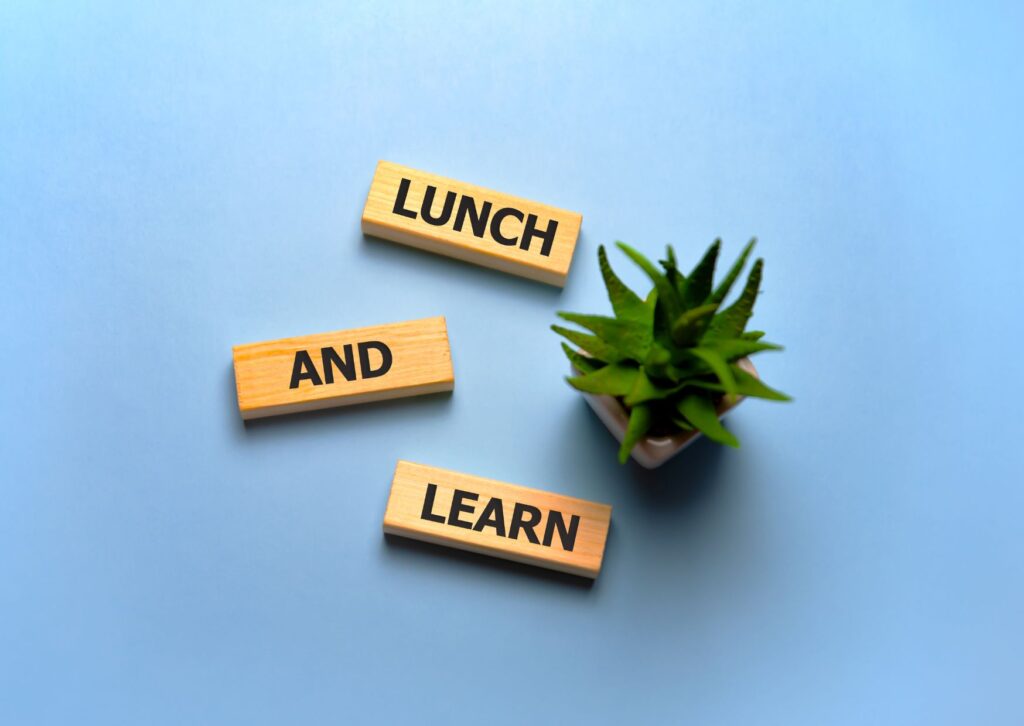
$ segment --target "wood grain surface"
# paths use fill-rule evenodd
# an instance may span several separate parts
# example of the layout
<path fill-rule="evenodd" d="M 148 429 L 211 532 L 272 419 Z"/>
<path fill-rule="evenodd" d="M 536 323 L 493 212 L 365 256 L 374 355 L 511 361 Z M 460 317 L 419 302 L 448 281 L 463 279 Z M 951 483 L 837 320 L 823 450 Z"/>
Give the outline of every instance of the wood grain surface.
<path fill-rule="evenodd" d="M 239 410 L 246 419 L 453 390 L 454 377 L 445 317 L 433 317 L 418 320 L 234 346 L 233 355 Z"/>
<path fill-rule="evenodd" d="M 380 160 L 372 182 L 362 216 L 362 231 L 367 234 L 561 287 L 565 284 L 582 221 L 580 214 Z M 424 197 L 432 193 L 431 203 L 424 208 Z"/>
<path fill-rule="evenodd" d="M 596 579 L 601 568 L 612 508 L 608 505 L 400 460 L 396 467 L 383 524 L 385 532 Z"/>

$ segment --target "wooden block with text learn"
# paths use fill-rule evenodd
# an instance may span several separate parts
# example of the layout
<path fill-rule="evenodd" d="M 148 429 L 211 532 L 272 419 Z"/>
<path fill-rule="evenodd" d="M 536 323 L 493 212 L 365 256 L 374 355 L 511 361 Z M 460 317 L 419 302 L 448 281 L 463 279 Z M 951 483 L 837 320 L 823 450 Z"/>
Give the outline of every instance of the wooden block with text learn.
<path fill-rule="evenodd" d="M 247 419 L 453 390 L 454 378 L 445 317 L 434 317 L 419 320 L 235 346 L 233 356 L 239 408 L 243 418 Z"/>
<path fill-rule="evenodd" d="M 367 234 L 561 287 L 565 284 L 582 221 L 580 214 L 533 202 L 387 162 L 382 160 L 377 167 L 362 216 L 362 231 Z"/>
<path fill-rule="evenodd" d="M 384 532 L 596 579 L 601 568 L 611 514 L 611 506 L 404 461 L 398 461 L 384 518 Z"/>

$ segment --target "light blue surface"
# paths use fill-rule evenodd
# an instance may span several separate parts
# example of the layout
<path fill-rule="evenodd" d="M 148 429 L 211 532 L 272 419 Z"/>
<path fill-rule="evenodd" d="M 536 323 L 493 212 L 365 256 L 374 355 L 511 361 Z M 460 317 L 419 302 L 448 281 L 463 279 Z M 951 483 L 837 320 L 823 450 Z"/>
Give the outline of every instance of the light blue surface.
<path fill-rule="evenodd" d="M 1021 415 L 1023 14 L 1012 5 L 915 3 L 886 9 L 721 4 L 637 11 L 569 5 L 406 7 L 146 3 L 62 5 L 7 1 L 0 6 L 0 449 L 0 724 L 240 724 L 406 722 L 683 722 L 701 724 L 1024 724 L 1024 568 Z M 730 258 L 753 233 L 768 264 L 755 323 L 788 351 L 758 359 L 766 380 L 797 397 L 791 406 L 748 401 L 729 420 L 744 446 L 736 452 L 701 443 L 656 474 L 616 465 L 612 438 L 562 379 L 566 365 L 548 328 L 556 310 L 605 311 L 596 247 L 620 237 L 653 255 L 675 241 L 688 265 L 719 234 Z M 615 507 L 604 570 L 593 588 L 536 570 L 384 540 L 380 527 L 391 474 L 399 457 L 608 502 Z M 438 314 L 448 316 L 457 382 L 455 394 L 241 425 L 230 364 L 232 344 Z M 380 157 L 583 212 L 584 229 L 565 291 L 361 237 L 358 220 L 375 163 Z M 642 279 L 617 252 L 612 261 L 638 288 Z"/>

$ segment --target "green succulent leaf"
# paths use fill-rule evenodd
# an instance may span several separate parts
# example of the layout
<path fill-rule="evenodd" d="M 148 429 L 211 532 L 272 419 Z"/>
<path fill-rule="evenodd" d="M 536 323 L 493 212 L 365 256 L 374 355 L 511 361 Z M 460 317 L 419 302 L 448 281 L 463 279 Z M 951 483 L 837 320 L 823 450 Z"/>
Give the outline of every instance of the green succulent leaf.
<path fill-rule="evenodd" d="M 642 367 L 634 382 L 632 389 L 625 395 L 624 402 L 627 406 L 633 406 L 645 402 L 665 399 L 682 389 L 683 384 L 679 384 L 668 387 L 660 386 L 649 377 Z"/>
<path fill-rule="evenodd" d="M 596 336 L 556 325 L 552 325 L 551 330 L 564 337 L 595 358 L 607 363 L 612 363 L 624 360 L 628 357 Z"/>
<path fill-rule="evenodd" d="M 647 404 L 639 404 L 631 409 L 626 431 L 618 453 L 619 464 L 624 464 L 628 459 L 631 451 L 636 444 L 649 430 L 651 423 L 651 410 Z"/>
<path fill-rule="evenodd" d="M 669 282 L 666 276 L 659 271 L 646 257 L 628 245 L 620 241 L 615 244 L 639 267 L 646 273 L 653 283 L 660 299 L 670 317 L 675 317 L 679 309 L 679 304 L 677 292 Z"/>
<path fill-rule="evenodd" d="M 732 372 L 726 360 L 719 355 L 714 349 L 697 347 L 689 350 L 689 353 L 706 363 L 718 378 L 727 393 L 736 393 L 736 383 Z"/>
<path fill-rule="evenodd" d="M 652 327 L 650 323 L 645 324 L 641 321 L 626 320 L 604 316 L 559 312 L 558 316 L 567 321 L 575 323 L 591 331 L 600 339 L 620 352 L 624 357 L 639 361 L 646 359 L 652 342 Z"/>
<path fill-rule="evenodd" d="M 758 259 L 750 271 L 745 287 L 740 297 L 735 303 L 715 317 L 709 329 L 709 335 L 720 338 L 733 338 L 738 337 L 742 334 L 751 315 L 760 285 L 763 267 L 763 259 Z"/>
<path fill-rule="evenodd" d="M 677 352 L 681 359 L 673 362 L 668 368 L 668 373 L 667 378 L 675 382 L 684 381 L 698 376 L 707 375 L 712 375 L 713 372 L 708 364 L 698 357 L 690 355 L 689 351 Z"/>
<path fill-rule="evenodd" d="M 740 338 L 744 340 L 750 340 L 755 341 L 759 340 L 764 337 L 765 333 L 764 331 L 748 331 L 741 334 Z"/>
<path fill-rule="evenodd" d="M 731 369 L 736 382 L 736 393 L 743 396 L 779 401 L 792 401 L 791 397 L 780 391 L 771 388 L 763 383 L 760 379 L 739 367 L 734 365 Z M 725 388 L 719 382 L 705 381 L 698 379 L 689 380 L 686 385 L 700 388 L 706 390 L 720 392 L 725 392 Z"/>
<path fill-rule="evenodd" d="M 702 304 L 709 299 L 712 290 L 714 271 L 721 244 L 721 240 L 715 240 L 698 264 L 687 278 L 683 288 L 681 305 L 683 310 L 688 310 Z"/>
<path fill-rule="evenodd" d="M 658 342 L 654 341 L 651 345 L 647 358 L 643 362 L 643 367 L 652 375 L 658 378 L 665 378 L 669 377 L 669 368 L 671 361 L 671 354 L 669 350 L 664 347 Z"/>
<path fill-rule="evenodd" d="M 606 365 L 601 361 L 584 355 L 574 349 L 564 342 L 560 343 L 568 359 L 575 368 L 583 373 L 590 373 Z"/>
<path fill-rule="evenodd" d="M 672 326 L 671 335 L 673 341 L 678 345 L 683 346 L 692 344 L 700 339 L 718 308 L 716 302 L 687 310 L 677 317 Z"/>
<path fill-rule="evenodd" d="M 737 382 L 737 391 L 742 395 L 770 400 L 787 402 L 794 400 L 790 396 L 782 392 L 772 388 L 763 383 L 759 378 L 740 368 L 736 367 L 734 371 Z"/>
<path fill-rule="evenodd" d="M 693 426 L 683 418 L 679 416 L 671 417 L 672 424 L 681 431 L 692 431 L 696 429 Z"/>
<path fill-rule="evenodd" d="M 751 239 L 745 247 L 740 256 L 729 271 L 723 280 L 711 295 L 710 302 L 721 304 L 727 296 L 729 291 L 741 272 L 752 250 L 756 243 L 756 237 Z"/>
<path fill-rule="evenodd" d="M 613 363 L 595 371 L 566 379 L 576 389 L 589 393 L 616 396 L 624 396 L 632 390 L 640 371 L 636 366 L 620 363 Z"/>
<path fill-rule="evenodd" d="M 660 292 L 660 284 L 665 281 L 665 277 L 649 259 L 622 241 L 617 241 L 616 245 L 621 250 L 636 264 L 645 272 Z"/>
<path fill-rule="evenodd" d="M 671 352 L 657 342 L 653 342 L 644 363 L 645 367 L 655 367 L 664 366 L 671 362 Z"/>
<path fill-rule="evenodd" d="M 681 293 L 686 278 L 679 270 L 674 249 L 671 245 L 666 245 L 666 259 L 659 262 L 665 271 L 665 275 L 671 287 L 677 291 L 677 293 Z"/>
<path fill-rule="evenodd" d="M 746 356 L 765 351 L 781 351 L 782 347 L 772 343 L 759 341 L 747 340 L 742 338 L 726 339 L 712 339 L 701 342 L 701 347 L 706 347 L 714 351 L 724 359 L 731 362 Z"/>
<path fill-rule="evenodd" d="M 715 406 L 708 394 L 694 393 L 683 396 L 678 405 L 678 410 L 691 424 L 709 438 L 715 441 L 735 448 L 739 448 L 739 441 L 720 423 Z"/>
<path fill-rule="evenodd" d="M 647 307 L 642 299 L 621 281 L 612 269 L 608 261 L 605 247 L 601 245 L 598 251 L 599 265 L 608 293 L 609 298 L 616 316 L 623 319 L 641 321 L 647 320 Z"/>

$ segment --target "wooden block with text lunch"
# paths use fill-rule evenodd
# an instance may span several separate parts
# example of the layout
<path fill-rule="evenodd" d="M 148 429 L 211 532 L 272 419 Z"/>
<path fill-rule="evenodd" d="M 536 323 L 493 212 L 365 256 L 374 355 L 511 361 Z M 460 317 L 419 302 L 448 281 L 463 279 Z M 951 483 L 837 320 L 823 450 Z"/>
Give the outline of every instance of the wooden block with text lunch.
<path fill-rule="evenodd" d="M 367 234 L 561 287 L 565 284 L 582 221 L 579 214 L 380 160 L 375 173 L 362 216 L 362 231 Z"/>
<path fill-rule="evenodd" d="M 611 506 L 400 460 L 396 468 L 384 519 L 384 532 L 596 579 L 601 568 L 611 513 Z"/>
<path fill-rule="evenodd" d="M 445 317 L 432 318 L 235 346 L 233 356 L 239 409 L 243 418 L 247 419 L 453 390 L 454 378 Z"/>

